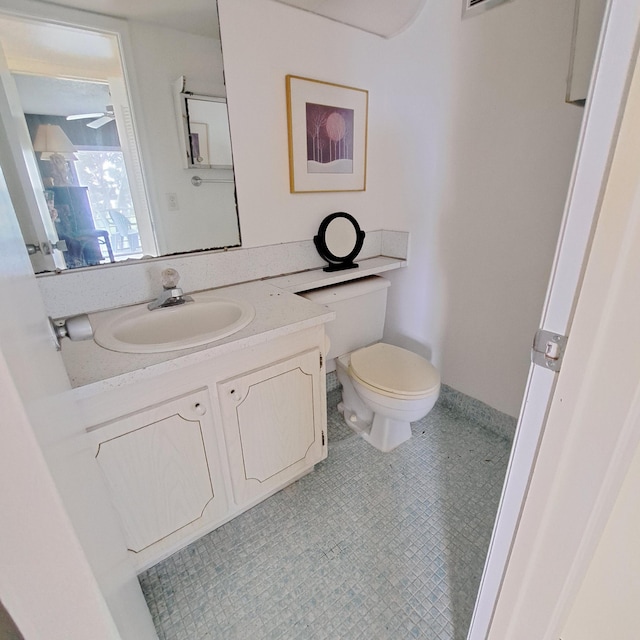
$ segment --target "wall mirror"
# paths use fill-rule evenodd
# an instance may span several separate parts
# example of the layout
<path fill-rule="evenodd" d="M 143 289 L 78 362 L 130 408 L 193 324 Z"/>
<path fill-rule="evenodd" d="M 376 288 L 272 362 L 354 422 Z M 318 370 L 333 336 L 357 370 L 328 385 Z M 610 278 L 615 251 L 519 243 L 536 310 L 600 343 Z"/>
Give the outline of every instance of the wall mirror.
<path fill-rule="evenodd" d="M 182 146 L 184 150 L 187 168 L 206 168 L 226 170 L 232 170 L 232 156 L 226 97 L 199 95 L 187 91 L 183 88 L 178 94 Z M 183 76 L 178 82 L 182 87 L 186 85 L 186 80 Z"/>
<path fill-rule="evenodd" d="M 82 267 L 100 268 L 124 261 L 241 245 L 216 4 L 199 2 L 197 14 L 183 8 L 168 16 L 154 3 L 144 3 L 145 15 L 121 15 L 111 18 L 86 12 L 99 9 L 99 0 L 69 0 L 64 4 L 85 10 L 79 13 L 47 2 L 37 16 L 15 15 L 0 2 L 0 64 L 5 71 L 0 90 L 15 112 L 2 116 L 5 130 L 10 122 L 23 121 L 10 146 L 15 169 L 10 187 L 35 272 L 62 271 Z M 184 98 L 183 107 L 189 117 L 186 131 L 177 126 L 173 84 L 180 73 L 188 77 L 194 92 Z M 194 188 L 188 167 L 198 167 L 202 185 Z"/>

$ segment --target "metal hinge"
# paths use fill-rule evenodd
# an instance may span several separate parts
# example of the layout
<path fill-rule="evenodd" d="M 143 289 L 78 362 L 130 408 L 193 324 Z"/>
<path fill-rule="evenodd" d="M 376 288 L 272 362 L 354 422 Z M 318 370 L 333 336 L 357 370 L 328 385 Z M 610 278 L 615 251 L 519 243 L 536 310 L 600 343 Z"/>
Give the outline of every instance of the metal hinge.
<path fill-rule="evenodd" d="M 556 372 L 560 370 L 566 346 L 569 337 L 548 331 L 540 329 L 536 333 L 534 339 L 531 354 L 531 360 L 535 364 Z"/>
<path fill-rule="evenodd" d="M 323 355 L 321 354 L 319 355 L 320 363 L 320 369 L 322 369 L 323 365 Z"/>
<path fill-rule="evenodd" d="M 321 432 L 322 436 L 322 446 L 326 445 L 325 444 L 325 435 L 324 431 Z"/>

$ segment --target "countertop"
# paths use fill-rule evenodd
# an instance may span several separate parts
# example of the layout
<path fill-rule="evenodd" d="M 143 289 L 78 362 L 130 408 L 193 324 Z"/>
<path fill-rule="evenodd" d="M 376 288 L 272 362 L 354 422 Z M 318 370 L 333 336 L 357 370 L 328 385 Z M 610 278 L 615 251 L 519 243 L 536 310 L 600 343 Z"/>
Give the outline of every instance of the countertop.
<path fill-rule="evenodd" d="M 269 341 L 277 337 L 324 323 L 334 319 L 334 312 L 294 294 L 262 281 L 258 281 L 216 289 L 215 293 L 225 297 L 249 302 L 255 307 L 255 317 L 246 327 L 231 335 L 208 344 L 177 351 L 148 354 L 133 354 L 116 352 L 100 347 L 93 341 L 63 341 L 62 355 L 73 388 L 89 387 L 83 390 L 88 394 L 104 391 L 144 379 L 151 374 L 161 374 L 220 355 Z M 88 315 L 94 328 L 103 319 L 122 310 L 118 309 Z"/>
<path fill-rule="evenodd" d="M 231 335 L 207 344 L 178 351 L 147 354 L 134 354 L 115 352 L 98 346 L 93 340 L 77 341 L 63 340 L 61 353 L 73 388 L 81 395 L 92 395 L 145 379 L 152 375 L 159 375 L 224 354 L 266 342 L 275 338 L 331 321 L 336 316 L 333 312 L 294 293 L 375 274 L 405 266 L 405 261 L 380 256 L 361 261 L 358 270 L 327 273 L 320 269 L 264 280 L 223 287 L 210 291 L 221 296 L 250 302 L 255 308 L 255 317 L 246 327 Z M 89 318 L 94 328 L 111 315 L 121 313 L 122 308 L 90 314 Z"/>

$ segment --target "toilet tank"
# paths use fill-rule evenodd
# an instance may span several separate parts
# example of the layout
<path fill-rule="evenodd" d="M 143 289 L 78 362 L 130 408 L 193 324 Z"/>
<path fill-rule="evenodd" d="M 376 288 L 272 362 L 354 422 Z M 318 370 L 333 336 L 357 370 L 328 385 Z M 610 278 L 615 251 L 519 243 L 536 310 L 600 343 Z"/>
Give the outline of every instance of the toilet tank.
<path fill-rule="evenodd" d="M 379 276 L 370 276 L 344 283 L 304 292 L 299 294 L 318 304 L 325 305 L 336 313 L 335 320 L 326 324 L 325 329 L 331 343 L 327 356 L 329 360 L 381 340 L 384 328 L 386 310 L 387 288 L 391 285 L 388 280 Z"/>

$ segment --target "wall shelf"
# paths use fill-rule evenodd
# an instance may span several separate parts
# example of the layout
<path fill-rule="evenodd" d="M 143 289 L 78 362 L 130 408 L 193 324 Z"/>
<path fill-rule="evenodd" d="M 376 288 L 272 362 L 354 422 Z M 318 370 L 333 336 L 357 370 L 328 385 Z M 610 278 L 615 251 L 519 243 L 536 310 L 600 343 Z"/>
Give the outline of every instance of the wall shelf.
<path fill-rule="evenodd" d="M 382 256 L 358 260 L 359 268 L 340 272 L 326 272 L 321 269 L 316 269 L 268 279 L 268 283 L 292 293 L 296 293 L 340 283 L 405 267 L 407 266 L 407 261 L 401 259 Z"/>

